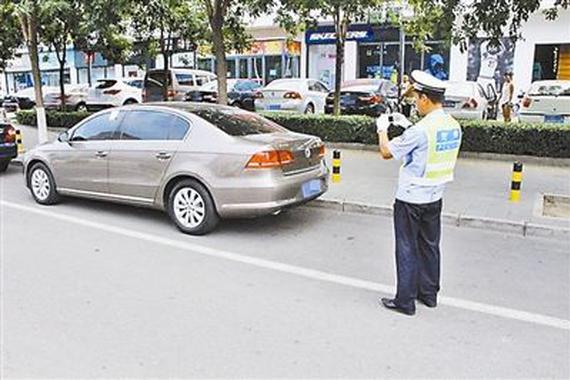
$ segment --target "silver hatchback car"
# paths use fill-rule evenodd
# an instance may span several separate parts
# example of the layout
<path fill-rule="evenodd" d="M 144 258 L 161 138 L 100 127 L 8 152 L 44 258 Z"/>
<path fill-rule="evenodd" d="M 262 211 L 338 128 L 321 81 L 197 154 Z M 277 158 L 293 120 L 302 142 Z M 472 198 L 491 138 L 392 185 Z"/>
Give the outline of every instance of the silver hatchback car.
<path fill-rule="evenodd" d="M 316 137 L 292 132 L 256 114 L 232 107 L 207 104 L 167 102 L 119 107 L 96 113 L 59 136 L 56 141 L 38 146 L 25 155 L 24 170 L 26 183 L 36 201 L 41 204 L 55 204 L 61 195 L 75 196 L 118 202 L 166 210 L 180 231 L 194 235 L 204 234 L 214 229 L 221 218 L 258 216 L 277 213 L 283 209 L 302 204 L 318 197 L 327 191 L 329 173 L 324 161 L 324 144 Z"/>

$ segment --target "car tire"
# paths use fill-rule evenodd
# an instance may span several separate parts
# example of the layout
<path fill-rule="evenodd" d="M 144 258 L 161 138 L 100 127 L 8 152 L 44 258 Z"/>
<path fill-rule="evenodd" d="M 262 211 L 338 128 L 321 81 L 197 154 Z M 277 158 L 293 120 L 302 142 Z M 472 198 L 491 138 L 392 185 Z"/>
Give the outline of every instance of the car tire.
<path fill-rule="evenodd" d="M 137 104 L 138 102 L 134 99 L 128 99 L 122 104 L 124 105 L 128 105 Z"/>
<path fill-rule="evenodd" d="M 28 172 L 28 181 L 31 193 L 36 202 L 43 205 L 50 205 L 55 204 L 61 199 L 56 189 L 56 184 L 52 174 L 45 164 L 41 163 L 35 163 Z"/>
<path fill-rule="evenodd" d="M 207 189 L 197 181 L 192 179 L 186 179 L 177 183 L 169 193 L 167 206 L 168 214 L 179 230 L 185 233 L 193 235 L 203 235 L 209 233 L 216 227 L 220 220 L 213 200 Z"/>
<path fill-rule="evenodd" d="M 5 172 L 7 169 L 9 165 L 10 160 L 2 160 L 4 161 L 0 161 L 0 173 Z"/>
<path fill-rule="evenodd" d="M 315 113 L 315 109 L 313 104 L 311 103 L 309 103 L 306 107 L 304 111 L 304 114 L 313 114 Z"/>
<path fill-rule="evenodd" d="M 88 111 L 87 107 L 85 103 L 80 103 L 76 105 L 75 110 L 77 112 L 86 112 Z"/>
<path fill-rule="evenodd" d="M 242 109 L 243 109 L 243 107 L 240 101 L 236 101 L 232 103 L 231 106 L 236 107 Z"/>

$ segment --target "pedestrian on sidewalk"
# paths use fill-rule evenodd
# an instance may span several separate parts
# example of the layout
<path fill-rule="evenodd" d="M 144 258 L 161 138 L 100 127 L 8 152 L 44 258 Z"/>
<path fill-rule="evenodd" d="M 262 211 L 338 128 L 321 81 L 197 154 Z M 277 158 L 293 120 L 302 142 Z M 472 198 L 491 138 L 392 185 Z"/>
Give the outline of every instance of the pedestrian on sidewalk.
<path fill-rule="evenodd" d="M 504 81 L 501 92 L 501 97 L 499 103 L 501 106 L 504 122 L 511 122 L 511 116 L 513 109 L 514 84 L 513 77 L 513 73 L 507 72 L 504 76 Z"/>
<path fill-rule="evenodd" d="M 436 307 L 438 294 L 440 287 L 440 247 L 442 198 L 446 182 L 453 181 L 453 173 L 461 141 L 461 131 L 459 123 L 443 111 L 442 105 L 446 83 L 425 72 L 414 70 L 411 75 L 412 85 L 410 89 L 414 96 L 417 112 L 423 118 L 413 126 L 402 114 L 383 115 L 378 120 L 379 148 L 383 159 L 393 158 L 404 161 L 399 176 L 394 206 L 395 251 L 397 274 L 397 291 L 394 299 L 382 298 L 381 303 L 388 309 L 409 315 L 415 315 L 415 299 L 430 307 Z M 399 136 L 388 140 L 388 125 L 398 125 L 404 128 L 404 132 Z"/>

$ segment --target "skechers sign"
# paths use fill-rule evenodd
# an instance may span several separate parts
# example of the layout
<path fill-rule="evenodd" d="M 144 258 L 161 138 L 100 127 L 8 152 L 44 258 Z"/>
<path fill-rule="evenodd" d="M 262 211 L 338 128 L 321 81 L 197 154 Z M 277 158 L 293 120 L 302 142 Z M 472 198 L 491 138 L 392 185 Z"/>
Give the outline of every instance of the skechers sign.
<path fill-rule="evenodd" d="M 332 31 L 306 31 L 306 44 L 328 44 L 335 43 L 336 37 L 336 32 Z M 351 30 L 347 31 L 346 40 L 349 40 L 361 42 L 370 42 L 374 40 L 374 34 L 372 28 L 368 29 L 362 30 Z"/>

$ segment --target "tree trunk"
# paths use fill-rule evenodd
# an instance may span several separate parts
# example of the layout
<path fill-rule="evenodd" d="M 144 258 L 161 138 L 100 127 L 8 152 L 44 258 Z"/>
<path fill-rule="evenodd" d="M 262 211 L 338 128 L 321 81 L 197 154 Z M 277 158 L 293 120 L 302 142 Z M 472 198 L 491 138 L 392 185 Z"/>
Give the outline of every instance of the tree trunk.
<path fill-rule="evenodd" d="M 348 21 L 344 16 L 339 5 L 336 10 L 336 13 L 334 18 L 336 35 L 336 47 L 335 70 L 335 86 L 334 91 L 333 114 L 338 116 L 340 113 L 340 94 L 342 79 L 342 69 L 344 62 L 344 52 Z"/>
<path fill-rule="evenodd" d="M 60 105 L 61 111 L 65 111 L 65 95 L 64 80 L 64 76 L 66 57 L 66 48 L 65 43 L 61 54 L 58 49 L 54 43 L 54 49 L 56 52 L 56 56 L 58 60 L 59 64 L 59 72 L 60 76 L 59 80 L 60 92 Z"/>
<path fill-rule="evenodd" d="M 37 4 L 35 1 L 31 4 L 31 8 L 29 23 L 29 36 L 28 47 L 30 58 L 34 85 L 36 109 L 37 116 L 38 138 L 40 144 L 48 141 L 47 124 L 43 100 L 41 77 L 41 74 L 39 66 L 38 47 L 37 22 Z"/>
<path fill-rule="evenodd" d="M 227 70 L 226 55 L 222 31 L 223 21 L 221 14 L 215 14 L 211 23 L 213 38 L 214 53 L 216 60 L 216 72 L 218 83 L 218 95 L 217 102 L 224 105 L 228 104 L 227 89 Z"/>

